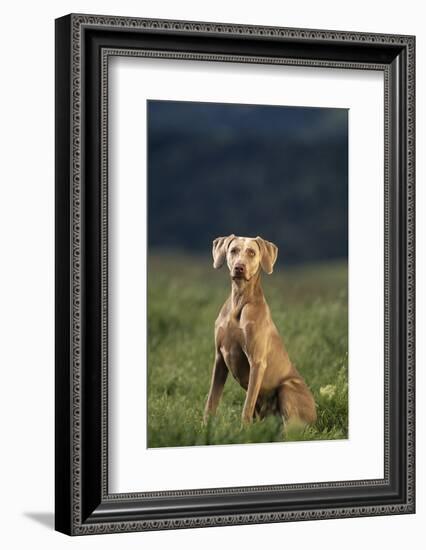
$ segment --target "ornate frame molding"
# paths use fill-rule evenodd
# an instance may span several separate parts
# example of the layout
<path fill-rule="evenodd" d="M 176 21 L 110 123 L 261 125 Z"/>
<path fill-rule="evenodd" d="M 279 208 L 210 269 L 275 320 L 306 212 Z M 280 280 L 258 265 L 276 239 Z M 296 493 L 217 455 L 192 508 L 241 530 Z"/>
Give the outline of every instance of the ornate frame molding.
<path fill-rule="evenodd" d="M 131 531 L 364 516 L 414 512 L 414 260 L 415 78 L 415 37 L 301 29 L 83 15 L 71 15 L 57 20 L 57 170 L 56 177 L 57 217 L 67 216 L 68 225 L 57 218 L 57 245 L 67 248 L 57 252 L 57 332 L 56 378 L 57 460 L 56 529 L 74 535 Z M 383 71 L 385 80 L 385 366 L 385 475 L 383 480 L 346 481 L 342 482 L 145 493 L 109 494 L 107 469 L 108 383 L 107 323 L 108 317 L 108 219 L 107 212 L 108 190 L 108 59 L 112 56 L 130 56 L 249 63 L 264 63 Z M 315 506 L 307 501 L 304 511 L 283 506 L 283 510 L 221 513 L 152 518 L 143 511 L 131 517 L 122 511 L 129 505 L 135 507 L 144 499 L 234 495 L 242 497 L 254 493 L 303 493 L 309 490 L 343 491 L 370 488 L 388 488 L 396 484 L 392 440 L 395 436 L 404 438 L 406 468 L 400 472 L 398 497 L 385 499 L 381 504 Z M 100 136 L 99 161 L 99 227 L 100 247 L 98 260 L 99 270 L 99 388 L 101 394 L 96 422 L 100 448 L 96 455 L 96 467 L 85 465 L 85 453 L 89 454 L 84 428 L 88 413 L 84 406 L 87 388 L 85 350 L 90 344 L 84 329 L 87 304 L 88 244 L 87 231 L 93 231 L 87 212 L 85 200 L 89 178 L 86 151 L 89 144 L 86 133 L 89 122 L 91 83 L 87 70 L 96 62 L 99 70 L 100 102 L 100 118 L 93 126 Z M 327 58 L 268 55 L 194 52 L 183 49 L 122 46 L 107 43 L 89 47 L 89 31 L 95 44 L 97 32 L 103 30 L 134 37 L 139 34 L 146 39 L 157 36 L 166 36 L 171 40 L 180 36 L 213 37 L 220 40 L 227 36 L 238 43 L 244 40 L 290 44 L 313 47 L 322 44 L 331 52 Z M 384 61 L 356 60 L 360 44 L 389 56 Z M 404 425 L 395 434 L 392 413 L 396 396 L 401 400 L 400 407 L 405 410 Z M 396 311 L 394 296 L 398 284 L 402 285 L 402 307 Z M 404 123 L 397 128 L 394 113 L 399 104 L 399 116 L 404 115 L 400 106 L 406 106 Z M 394 336 L 401 322 L 402 326 L 400 342 L 394 344 Z M 396 373 L 403 384 L 403 397 L 396 386 Z M 97 481 L 88 483 L 88 472 L 99 474 Z M 348 59 L 338 59 L 338 52 L 352 51 Z M 70 308 L 64 312 L 60 309 L 67 300 Z M 68 391 L 69 401 L 62 402 L 64 391 Z"/>

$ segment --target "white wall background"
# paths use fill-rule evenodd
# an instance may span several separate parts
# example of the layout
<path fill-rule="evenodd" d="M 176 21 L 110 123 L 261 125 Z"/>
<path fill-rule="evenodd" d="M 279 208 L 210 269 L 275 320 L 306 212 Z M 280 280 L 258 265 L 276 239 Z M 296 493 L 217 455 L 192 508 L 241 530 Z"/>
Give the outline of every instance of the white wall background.
<path fill-rule="evenodd" d="M 313 545 L 319 549 L 359 549 L 360 545 L 397 549 L 424 538 L 423 526 L 426 520 L 425 492 L 425 401 L 422 396 L 426 389 L 423 365 L 425 358 L 425 290 L 421 284 L 425 279 L 425 164 L 422 152 L 426 147 L 425 133 L 426 33 L 421 2 L 391 0 L 346 2 L 332 0 L 287 2 L 236 0 L 219 0 L 204 2 L 193 0 L 148 0 L 144 2 L 91 0 L 81 3 L 63 0 L 49 2 L 16 2 L 4 4 L 2 9 L 0 115 L 1 165 L 0 226 L 2 261 L 0 292 L 1 375 L 0 390 L 1 445 L 0 464 L 0 543 L 7 549 L 30 547 L 63 548 L 69 545 L 94 548 L 133 548 L 156 545 L 187 549 L 244 546 L 251 549 L 272 545 L 303 548 Z M 418 356 L 417 392 L 418 428 L 417 459 L 418 511 L 416 515 L 297 523 L 99 536 L 72 539 L 53 531 L 54 415 L 54 199 L 53 190 L 54 124 L 54 18 L 70 12 L 79 12 L 332 29 L 413 34 L 417 34 L 417 180 L 418 304 L 417 308 Z"/>

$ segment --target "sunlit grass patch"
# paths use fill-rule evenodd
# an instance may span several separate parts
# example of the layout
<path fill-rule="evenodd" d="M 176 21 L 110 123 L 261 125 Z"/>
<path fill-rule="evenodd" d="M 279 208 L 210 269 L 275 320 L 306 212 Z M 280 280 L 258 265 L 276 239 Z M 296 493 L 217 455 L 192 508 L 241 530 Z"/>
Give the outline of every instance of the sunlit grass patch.
<path fill-rule="evenodd" d="M 332 263 L 291 268 L 277 268 L 272 276 L 263 276 L 263 289 L 274 319 L 292 360 L 313 392 L 317 405 L 318 422 L 302 431 L 298 430 L 284 432 L 280 417 L 270 417 L 241 429 L 241 414 L 245 393 L 229 376 L 217 414 L 206 427 L 202 425 L 203 410 L 208 391 L 214 355 L 214 323 L 221 306 L 229 292 L 229 281 L 226 271 L 212 270 L 210 258 L 174 255 L 150 255 L 148 281 L 148 446 L 153 447 L 228 444 L 285 441 L 342 439 L 348 438 L 348 352 L 347 263 Z"/>

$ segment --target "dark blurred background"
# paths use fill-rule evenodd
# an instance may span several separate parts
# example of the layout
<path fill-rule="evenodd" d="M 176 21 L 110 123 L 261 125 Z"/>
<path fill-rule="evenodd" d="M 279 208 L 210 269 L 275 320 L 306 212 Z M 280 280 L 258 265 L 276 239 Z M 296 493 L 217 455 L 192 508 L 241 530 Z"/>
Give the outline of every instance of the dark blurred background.
<path fill-rule="evenodd" d="M 224 104 L 148 100 L 148 243 L 151 251 L 160 249 L 193 253 L 210 254 L 212 239 L 232 233 L 245 236 L 262 236 L 279 246 L 279 260 L 286 264 L 347 258 L 348 248 L 348 110 L 340 109 Z"/>

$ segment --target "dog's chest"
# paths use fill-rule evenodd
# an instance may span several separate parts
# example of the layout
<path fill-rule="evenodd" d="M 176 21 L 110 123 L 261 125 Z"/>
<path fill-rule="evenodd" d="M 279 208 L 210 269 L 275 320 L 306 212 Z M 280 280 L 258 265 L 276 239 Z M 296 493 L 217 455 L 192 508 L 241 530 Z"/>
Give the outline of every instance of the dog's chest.
<path fill-rule="evenodd" d="M 242 347 L 243 343 L 243 334 L 238 323 L 234 320 L 229 320 L 222 325 L 223 330 L 220 345 L 220 350 L 223 358 L 229 370 L 233 376 L 243 387 L 247 388 L 249 376 L 249 364 Z"/>

